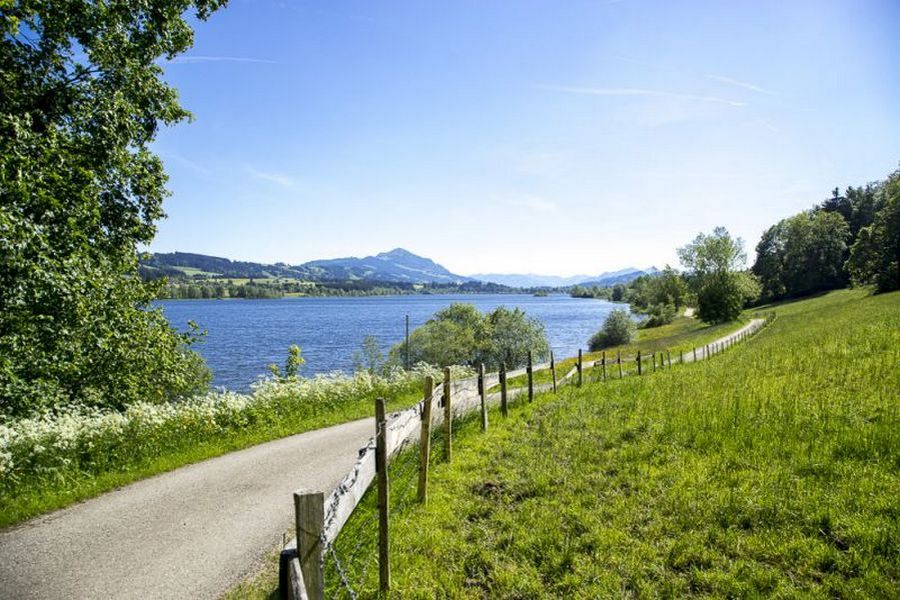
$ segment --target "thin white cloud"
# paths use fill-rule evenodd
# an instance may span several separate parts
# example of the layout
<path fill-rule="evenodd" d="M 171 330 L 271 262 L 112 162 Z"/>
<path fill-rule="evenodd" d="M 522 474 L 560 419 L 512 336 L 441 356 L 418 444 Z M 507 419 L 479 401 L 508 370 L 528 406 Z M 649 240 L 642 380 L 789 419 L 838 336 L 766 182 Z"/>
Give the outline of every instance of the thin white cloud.
<path fill-rule="evenodd" d="M 641 97 L 651 97 L 670 98 L 720 104 L 737 107 L 746 106 L 746 103 L 716 96 L 706 96 L 686 94 L 661 90 L 637 88 L 596 88 L 550 85 L 537 85 L 536 89 L 573 94 L 600 96 Z"/>
<path fill-rule="evenodd" d="M 774 133 L 780 133 L 781 129 L 769 121 L 764 119 L 760 119 L 759 122 L 763 127 L 770 131 Z"/>
<path fill-rule="evenodd" d="M 282 187 L 289 188 L 295 187 L 296 183 L 293 179 L 286 175 L 278 173 L 264 171 L 248 166 L 246 168 L 248 173 L 255 178 L 276 184 Z"/>
<path fill-rule="evenodd" d="M 770 95 L 778 95 L 778 92 L 764 88 L 760 86 L 751 83 L 738 80 L 728 77 L 716 75 L 706 75 L 707 78 L 718 82 L 750 90 L 761 94 Z"/>
<path fill-rule="evenodd" d="M 176 152 L 166 151 L 160 151 L 159 153 L 163 158 L 164 160 L 176 163 L 195 171 L 197 173 L 205 176 L 210 175 L 210 170 L 207 168 L 187 158 Z"/>
<path fill-rule="evenodd" d="M 278 62 L 273 60 L 245 57 L 223 56 L 178 56 L 167 62 L 170 64 L 188 64 L 199 63 L 222 62 L 251 63 L 264 64 L 278 64 Z"/>
<path fill-rule="evenodd" d="M 521 208 L 540 213 L 549 213 L 557 211 L 558 207 L 556 203 L 542 198 L 530 196 L 525 197 L 505 198 L 501 200 L 501 204 L 514 208 Z"/>

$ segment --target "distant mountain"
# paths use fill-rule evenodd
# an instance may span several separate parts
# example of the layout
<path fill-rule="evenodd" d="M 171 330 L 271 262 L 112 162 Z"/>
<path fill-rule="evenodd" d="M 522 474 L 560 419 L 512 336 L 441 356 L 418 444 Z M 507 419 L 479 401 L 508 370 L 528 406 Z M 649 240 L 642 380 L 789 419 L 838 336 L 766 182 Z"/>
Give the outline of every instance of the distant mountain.
<path fill-rule="evenodd" d="M 645 269 L 628 268 L 612 272 L 604 273 L 594 278 L 579 282 L 579 285 L 605 287 L 609 287 L 618 284 L 626 284 L 641 276 L 658 274 L 659 270 L 655 267 L 650 267 Z"/>
<path fill-rule="evenodd" d="M 565 277 L 530 274 L 474 274 L 469 277 L 477 280 L 505 285 L 513 287 L 521 287 L 525 288 L 538 287 L 564 287 L 576 284 L 591 277 L 588 275 L 578 275 L 570 277 Z"/>
<path fill-rule="evenodd" d="M 312 274 L 301 267 L 294 267 L 281 263 L 271 265 L 242 261 L 235 261 L 225 258 L 193 253 L 173 252 L 171 253 L 153 253 L 149 259 L 141 262 L 140 268 L 145 277 L 151 277 L 165 275 L 171 277 L 214 277 L 262 279 L 276 277 L 303 279 L 308 279 Z"/>
<path fill-rule="evenodd" d="M 294 266 L 283 263 L 266 264 L 243 261 L 235 261 L 225 258 L 185 252 L 155 253 L 141 263 L 141 272 L 147 278 L 159 277 L 204 279 L 209 278 L 246 278 L 257 279 L 280 278 L 319 282 L 373 282 L 419 284 L 456 284 L 484 282 L 519 288 L 548 287 L 566 287 L 578 284 L 605 287 L 629 282 L 639 276 L 659 272 L 654 266 L 647 269 L 628 268 L 595 276 L 581 275 L 566 277 L 526 274 L 479 274 L 466 277 L 455 274 L 430 259 L 419 256 L 400 247 L 390 251 L 362 258 L 352 257 L 311 261 Z"/>
<path fill-rule="evenodd" d="M 657 273 L 658 269 L 651 267 L 647 269 L 639 269 L 631 267 L 616 271 L 603 273 L 597 276 L 585 275 L 577 275 L 569 277 L 565 277 L 529 274 L 474 274 L 469 277 L 474 279 L 516 287 L 565 287 L 575 285 L 596 285 L 602 287 L 606 287 L 621 283 L 627 283 L 640 276 Z"/>
<path fill-rule="evenodd" d="M 373 280 L 395 282 L 424 283 L 461 283 L 472 279 L 454 274 L 442 266 L 427 258 L 421 257 L 401 248 L 363 258 L 345 258 L 313 261 L 305 263 L 301 267 L 313 273 L 316 279 L 347 280 Z"/>
<path fill-rule="evenodd" d="M 317 260 L 294 266 L 282 263 L 266 264 L 231 260 L 224 258 L 184 252 L 156 253 L 141 263 L 141 270 L 145 277 L 151 278 L 165 275 L 171 277 L 208 278 L 214 277 L 262 279 L 269 278 L 301 279 L 307 281 L 374 281 L 392 283 L 466 283 L 473 279 L 454 274 L 432 260 L 418 256 L 404 249 L 398 248 L 391 251 L 363 258 L 352 257 L 326 260 Z"/>

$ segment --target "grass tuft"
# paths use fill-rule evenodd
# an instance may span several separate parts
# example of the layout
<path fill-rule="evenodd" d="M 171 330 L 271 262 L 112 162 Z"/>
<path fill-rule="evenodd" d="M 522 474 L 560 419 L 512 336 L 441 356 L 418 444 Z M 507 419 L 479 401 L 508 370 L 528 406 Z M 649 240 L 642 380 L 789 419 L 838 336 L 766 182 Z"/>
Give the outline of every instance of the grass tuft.
<path fill-rule="evenodd" d="M 764 333 L 707 362 L 661 371 L 651 376 L 589 384 L 538 396 L 533 404 L 518 401 L 507 420 L 492 412 L 490 432 L 481 435 L 477 427 L 461 428 L 451 464 L 434 464 L 428 506 L 407 505 L 392 517 L 393 597 L 539 598 L 654 597 L 896 597 L 900 584 L 900 421 L 898 417 L 900 370 L 900 293 L 870 296 L 858 291 L 842 291 L 775 307 L 779 317 Z M 348 571 L 362 597 L 375 597 L 378 568 Z M 364 502 L 350 522 L 365 523 L 371 507 Z"/>

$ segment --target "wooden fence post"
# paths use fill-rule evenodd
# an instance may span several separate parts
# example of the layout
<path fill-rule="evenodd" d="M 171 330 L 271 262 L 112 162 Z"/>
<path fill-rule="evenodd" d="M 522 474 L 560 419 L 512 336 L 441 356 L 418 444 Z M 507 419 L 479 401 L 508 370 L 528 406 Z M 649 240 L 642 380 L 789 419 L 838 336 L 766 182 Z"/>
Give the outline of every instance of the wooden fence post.
<path fill-rule="evenodd" d="M 680 355 L 679 364 L 684 364 L 684 351 L 682 350 L 680 350 Z"/>
<path fill-rule="evenodd" d="M 697 351 L 696 347 L 693 347 L 693 362 L 696 362 L 697 360 Z"/>
<path fill-rule="evenodd" d="M 486 397 L 486 388 L 484 378 L 484 371 L 485 373 L 484 363 L 480 363 L 478 370 L 478 391 L 480 396 L 481 406 L 481 410 L 482 430 L 487 432 L 488 426 L 488 417 Z"/>
<path fill-rule="evenodd" d="M 639 350 L 638 349 L 636 361 L 637 365 L 637 372 L 639 376 L 642 375 L 642 360 L 641 351 Z"/>
<path fill-rule="evenodd" d="M 529 349 L 528 354 L 526 372 L 527 372 L 528 390 L 528 401 L 532 402 L 534 397 L 533 374 L 533 364 L 532 353 Z"/>
<path fill-rule="evenodd" d="M 606 361 L 606 354 L 603 350 L 601 362 L 602 366 L 602 377 L 605 382 L 607 378 Z"/>
<path fill-rule="evenodd" d="M 298 555 L 306 591 L 310 600 L 324 600 L 324 573 L 322 567 L 324 560 L 324 548 L 322 542 L 324 535 L 324 492 L 299 490 L 294 493 L 295 521 Z"/>
<path fill-rule="evenodd" d="M 619 376 L 620 379 L 623 378 L 623 372 L 621 360 L 621 356 L 620 351 L 617 351 L 617 360 Z"/>
<path fill-rule="evenodd" d="M 450 368 L 445 366 L 444 371 L 443 391 L 444 411 L 444 460 L 450 462 L 452 458 L 452 408 L 451 401 Z"/>
<path fill-rule="evenodd" d="M 653 372 L 655 372 L 657 367 L 656 353 L 655 350 L 652 354 L 652 364 Z"/>
<path fill-rule="evenodd" d="M 672 364 L 671 359 L 671 354 L 669 350 L 666 351 L 667 364 L 668 368 L 671 368 Z"/>
<path fill-rule="evenodd" d="M 428 473 L 430 454 L 430 441 L 432 413 L 433 378 L 430 376 L 426 376 L 424 386 L 424 397 L 421 418 L 420 449 L 420 461 L 418 487 L 418 501 L 423 504 L 427 503 L 427 495 Z"/>
<path fill-rule="evenodd" d="M 507 387 L 506 368 L 505 363 L 501 363 L 500 367 L 499 376 L 501 391 L 501 413 L 504 418 L 508 416 L 508 408 Z"/>
<path fill-rule="evenodd" d="M 580 348 L 578 352 L 577 373 L 577 378 L 578 376 L 577 383 L 578 387 L 581 387 L 583 382 L 583 372 L 582 351 Z"/>
<path fill-rule="evenodd" d="M 376 398 L 376 467 L 378 506 L 379 532 L 378 544 L 379 548 L 379 588 L 382 593 L 387 592 L 390 588 L 389 514 L 389 488 L 387 454 L 387 426 L 385 404 L 384 398 Z"/>
<path fill-rule="evenodd" d="M 710 347 L 708 343 L 705 348 L 704 357 L 704 359 L 709 359 L 709 349 Z"/>
<path fill-rule="evenodd" d="M 556 369 L 553 351 L 551 349 L 550 354 L 550 367 L 552 378 L 552 389 L 555 394 L 557 391 L 557 382 Z"/>

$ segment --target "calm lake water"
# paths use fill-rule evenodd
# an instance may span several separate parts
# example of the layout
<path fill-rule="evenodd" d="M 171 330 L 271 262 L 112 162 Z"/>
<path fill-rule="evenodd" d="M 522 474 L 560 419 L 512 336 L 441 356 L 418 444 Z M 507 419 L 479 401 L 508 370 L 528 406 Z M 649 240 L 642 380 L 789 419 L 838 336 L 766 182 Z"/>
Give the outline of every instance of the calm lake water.
<path fill-rule="evenodd" d="M 306 362 L 301 373 L 306 375 L 337 370 L 353 371 L 352 357 L 366 335 L 376 335 L 385 353 L 390 346 L 404 339 L 405 315 L 409 314 L 411 330 L 422 324 L 436 312 L 455 301 L 471 303 L 484 312 L 499 306 L 518 307 L 544 323 L 549 341 L 557 357 L 575 356 L 579 347 L 586 348 L 588 339 L 600 326 L 608 313 L 619 305 L 600 300 L 571 298 L 563 295 L 536 297 L 528 295 L 413 295 L 407 296 L 340 298 L 289 298 L 270 300 L 173 300 L 160 302 L 169 321 L 176 327 L 184 329 L 188 320 L 192 320 L 208 331 L 205 341 L 196 346 L 213 372 L 213 386 L 245 391 L 257 377 L 268 372 L 266 366 L 272 363 L 283 364 L 290 344 L 299 344 Z"/>

